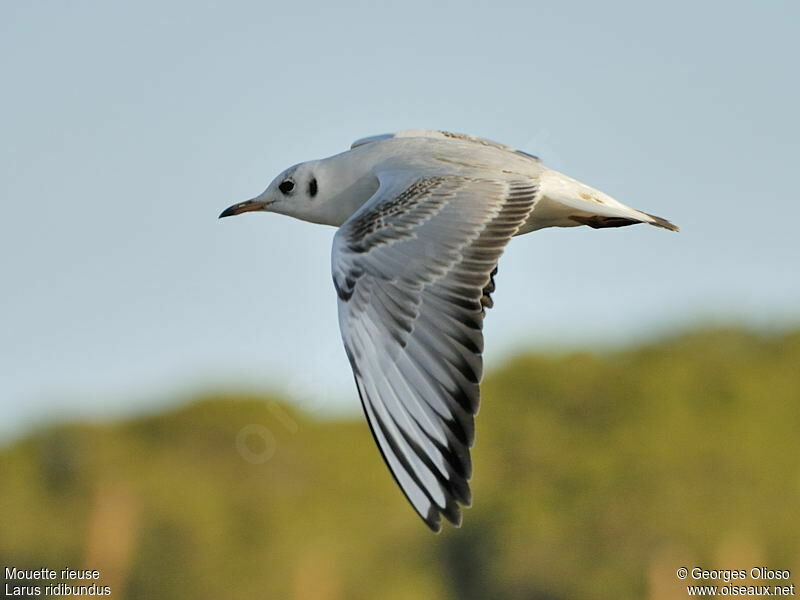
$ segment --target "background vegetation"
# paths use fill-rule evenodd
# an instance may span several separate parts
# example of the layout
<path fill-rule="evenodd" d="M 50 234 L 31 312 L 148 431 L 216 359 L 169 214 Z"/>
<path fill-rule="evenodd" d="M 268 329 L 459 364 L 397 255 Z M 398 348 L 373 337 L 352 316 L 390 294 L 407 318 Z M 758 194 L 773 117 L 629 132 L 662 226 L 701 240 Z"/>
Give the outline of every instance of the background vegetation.
<path fill-rule="evenodd" d="M 415 516 L 387 472 L 363 422 L 320 420 L 296 411 L 274 397 L 208 396 L 173 412 L 110 424 L 71 424 L 47 428 L 0 449 L 0 566 L 100 569 L 115 598 L 225 599 L 266 598 L 310 599 L 491 598 L 559 599 L 686 598 L 685 585 L 673 575 L 678 567 L 747 568 L 760 565 L 789 570 L 800 584 L 800 331 L 765 337 L 741 331 L 704 331 L 613 354 L 523 355 L 486 379 L 474 453 L 474 507 L 465 512 L 464 525 L 434 537 Z"/>

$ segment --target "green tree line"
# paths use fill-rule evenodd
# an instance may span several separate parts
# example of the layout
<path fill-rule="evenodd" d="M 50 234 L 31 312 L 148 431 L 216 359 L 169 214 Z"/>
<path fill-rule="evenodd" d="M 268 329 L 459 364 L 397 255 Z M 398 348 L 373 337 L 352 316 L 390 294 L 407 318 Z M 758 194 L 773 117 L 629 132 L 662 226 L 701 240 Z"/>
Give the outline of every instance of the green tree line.
<path fill-rule="evenodd" d="M 800 585 L 800 331 L 765 336 L 739 330 L 700 331 L 616 352 L 523 355 L 490 373 L 485 382 L 474 450 L 473 507 L 465 511 L 463 525 L 434 536 L 417 518 L 393 483 L 362 419 L 324 419 L 305 414 L 278 398 L 225 394 L 203 397 L 170 412 L 111 423 L 75 423 L 46 427 L 0 449 L 0 567 L 97 569 L 115 599 L 407 599 L 685 599 L 685 584 L 674 575 L 677 567 L 789 569 Z"/>

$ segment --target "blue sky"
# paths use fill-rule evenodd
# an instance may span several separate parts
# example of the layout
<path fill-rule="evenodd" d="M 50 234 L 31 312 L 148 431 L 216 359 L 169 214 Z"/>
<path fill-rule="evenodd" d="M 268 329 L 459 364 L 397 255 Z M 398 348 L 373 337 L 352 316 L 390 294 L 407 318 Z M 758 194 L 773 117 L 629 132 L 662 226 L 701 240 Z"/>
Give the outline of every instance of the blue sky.
<path fill-rule="evenodd" d="M 355 138 L 410 127 L 444 128 L 497 139 L 540 155 L 546 163 L 629 204 L 681 224 L 679 235 L 644 226 L 613 230 L 547 230 L 512 241 L 500 267 L 495 307 L 486 323 L 488 367 L 520 348 L 607 346 L 659 334 L 707 320 L 776 327 L 800 322 L 797 161 L 800 155 L 797 2 L 734 3 L 547 2 L 437 3 L 97 2 L 1 3 L 0 8 L 0 70 L 2 74 L 0 156 L 2 310 L 0 314 L 0 434 L 18 433 L 31 424 L 54 418 L 117 415 L 155 407 L 196 390 L 230 386 L 287 393 L 315 410 L 356 408 L 358 402 L 339 337 L 328 260 L 333 229 L 262 214 L 216 221 L 221 208 L 258 194 L 280 170 L 294 163 L 343 151 Z"/>

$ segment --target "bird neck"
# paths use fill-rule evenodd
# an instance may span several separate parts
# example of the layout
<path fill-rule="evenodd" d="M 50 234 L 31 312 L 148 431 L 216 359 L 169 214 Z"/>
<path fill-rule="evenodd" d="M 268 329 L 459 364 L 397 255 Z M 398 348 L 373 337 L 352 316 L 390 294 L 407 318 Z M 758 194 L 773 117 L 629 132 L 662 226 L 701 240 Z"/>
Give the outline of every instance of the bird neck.
<path fill-rule="evenodd" d="M 320 204 L 316 222 L 336 226 L 340 226 L 356 212 L 377 190 L 379 186 L 378 178 L 372 171 L 372 165 L 358 157 L 353 156 L 353 150 L 321 161 L 318 167 L 318 173 L 320 189 L 325 189 L 325 198 Z"/>

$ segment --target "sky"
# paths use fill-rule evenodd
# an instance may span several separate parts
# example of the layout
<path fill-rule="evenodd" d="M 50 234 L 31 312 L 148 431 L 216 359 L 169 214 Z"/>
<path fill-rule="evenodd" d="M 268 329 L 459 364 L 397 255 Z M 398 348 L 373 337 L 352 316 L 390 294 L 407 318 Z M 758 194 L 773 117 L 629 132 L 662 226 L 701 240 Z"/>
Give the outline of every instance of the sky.
<path fill-rule="evenodd" d="M 356 411 L 359 405 L 339 336 L 330 268 L 331 228 L 261 213 L 217 221 L 221 209 L 258 194 L 288 165 L 345 151 L 356 138 L 407 128 L 447 129 L 495 139 L 539 155 L 544 163 L 639 209 L 668 218 L 683 228 L 678 234 L 643 226 L 615 229 L 551 229 L 514 239 L 501 261 L 494 307 L 485 324 L 488 369 L 524 349 L 606 347 L 667 335 L 697 323 L 740 323 L 759 328 L 791 327 L 800 323 L 800 202 L 795 181 L 800 150 L 800 81 L 797 75 L 799 4 L 795 2 L 396 2 L 5 2 L 0 4 L 0 72 L 2 76 L 0 154 L 0 436 L 13 436 L 49 420 L 112 417 L 157 409 L 202 390 L 265 390 L 292 397 L 310 411 Z"/>

